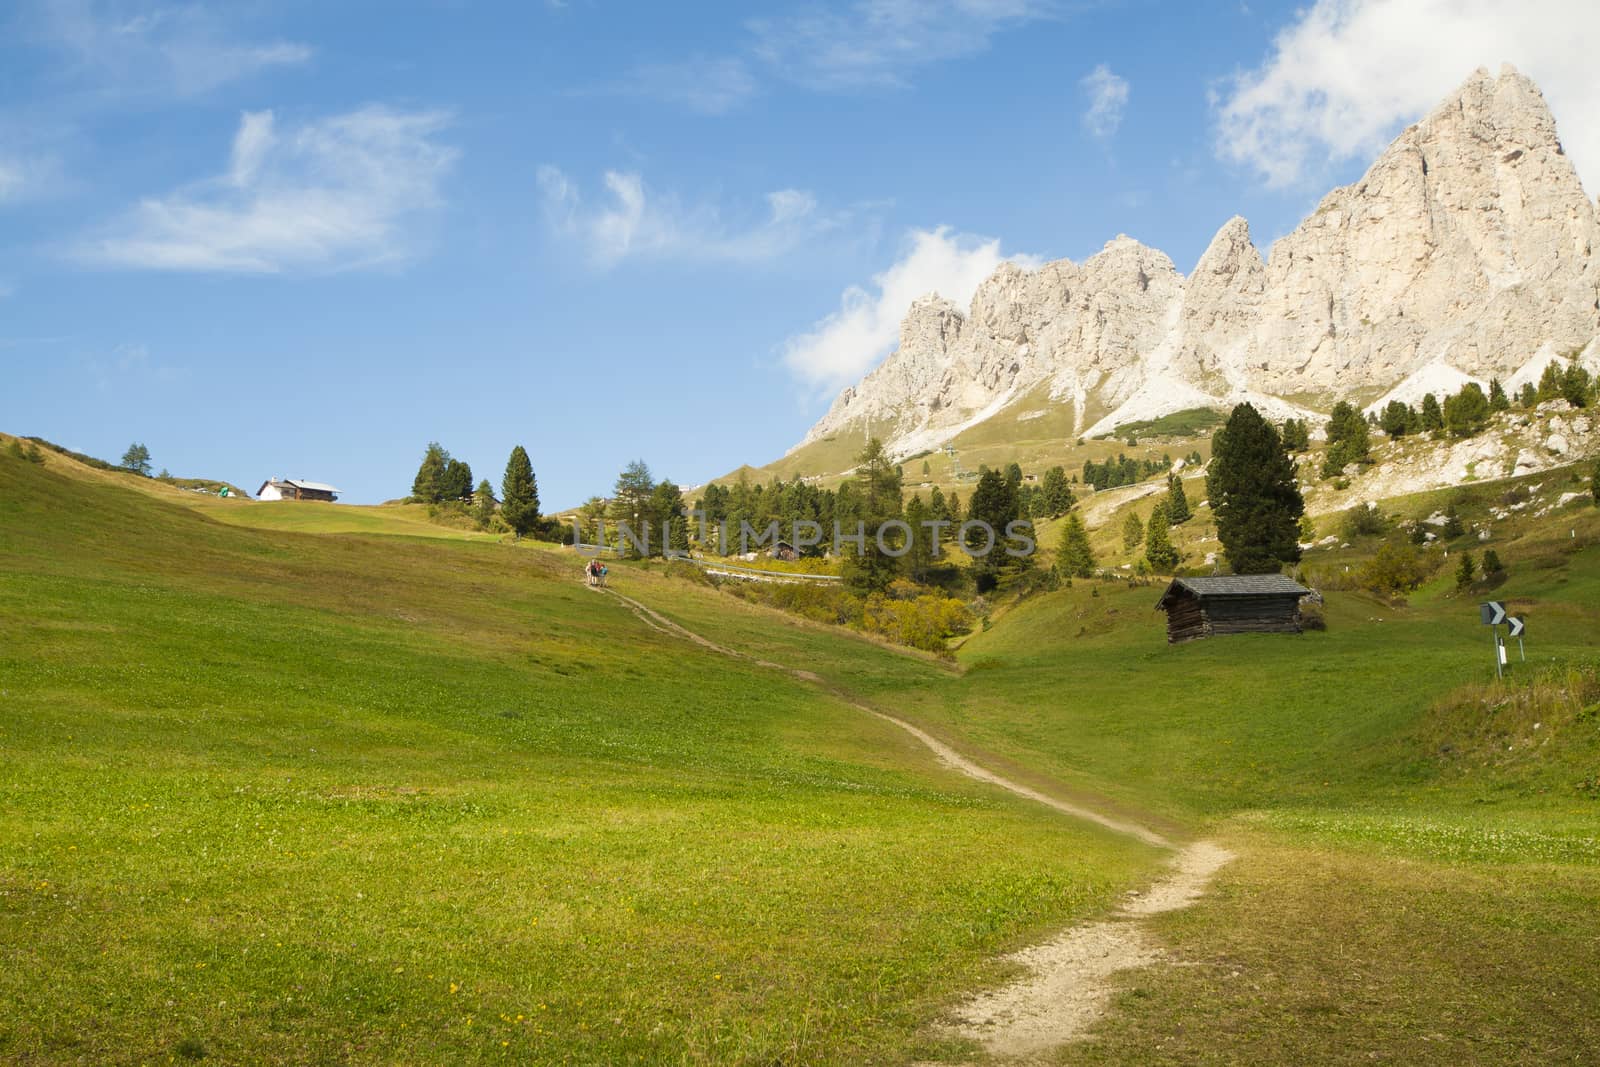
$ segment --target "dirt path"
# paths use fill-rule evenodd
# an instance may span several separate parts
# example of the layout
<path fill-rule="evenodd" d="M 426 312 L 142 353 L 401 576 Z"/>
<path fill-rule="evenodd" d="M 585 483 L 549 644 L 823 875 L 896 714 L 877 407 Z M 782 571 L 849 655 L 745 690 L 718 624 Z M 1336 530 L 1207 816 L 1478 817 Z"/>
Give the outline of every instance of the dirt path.
<path fill-rule="evenodd" d="M 953 1032 L 980 1043 L 993 1058 L 1024 1062 L 1043 1057 L 1060 1046 L 1083 1038 L 1106 1010 L 1114 988 L 1111 980 L 1118 972 L 1159 962 L 1162 952 L 1142 926 L 1141 919 L 1186 907 L 1201 897 L 1215 874 L 1234 856 L 1213 843 L 1201 841 L 1177 850 L 1168 875 L 1144 892 L 1133 894 L 1110 918 L 1070 929 L 1053 939 L 1008 957 L 1029 972 L 1006 986 L 973 997 L 954 1011 Z M 897 726 L 928 748 L 940 762 L 958 772 L 1049 807 L 1069 816 L 1089 821 L 1158 847 L 1174 849 L 1178 846 L 1150 828 L 1057 799 L 984 768 L 915 725 L 849 698 L 812 672 L 775 663 L 716 644 L 618 591 L 606 587 L 603 591 L 626 604 L 646 625 L 714 652 L 776 670 L 820 686 L 860 710 Z"/>

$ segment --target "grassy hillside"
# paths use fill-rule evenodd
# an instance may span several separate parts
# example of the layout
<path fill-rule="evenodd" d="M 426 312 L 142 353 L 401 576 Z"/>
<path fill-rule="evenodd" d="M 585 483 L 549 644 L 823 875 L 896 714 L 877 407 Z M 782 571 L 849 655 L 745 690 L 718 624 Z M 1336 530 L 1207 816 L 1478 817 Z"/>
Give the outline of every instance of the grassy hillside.
<path fill-rule="evenodd" d="M 1512 567 L 1503 584 L 1457 593 L 1446 571 L 1399 606 L 1353 591 L 1328 594 L 1328 631 L 1294 638 L 1250 636 L 1168 647 L 1155 605 L 1160 586 L 1085 582 L 1025 602 L 961 648 L 961 673 L 911 675 L 821 641 L 809 629 L 724 613 L 664 584 L 643 591 L 665 610 L 763 654 L 850 679 L 850 685 L 1022 778 L 1059 784 L 1099 805 L 1165 813 L 1167 823 L 1218 837 L 1241 855 L 1205 902 L 1158 924 L 1179 965 L 1136 973 L 1124 981 L 1116 1012 L 1092 1045 L 1062 1052 L 1061 1063 L 1584 1062 L 1600 1036 L 1590 1005 L 1600 1001 L 1594 946 L 1600 943 L 1600 512 L 1577 506 L 1499 528 L 1494 544 Z M 1492 594 L 1530 618 L 1529 660 L 1498 685 L 1476 603 Z M 1331 555 L 1355 562 L 1360 544 Z M 1425 512 L 1431 499 L 1395 502 Z"/>
<path fill-rule="evenodd" d="M 950 775 L 896 730 L 800 682 L 695 650 L 644 626 L 619 603 L 581 587 L 569 559 L 485 542 L 294 534 L 236 528 L 152 495 L 0 454 L 0 1004 L 0 1057 L 10 1062 L 140 1062 L 206 1056 L 220 1060 L 857 1062 L 938 1052 L 928 1024 L 954 994 L 993 972 L 995 954 L 1099 909 L 1150 865 L 1149 851 Z"/>

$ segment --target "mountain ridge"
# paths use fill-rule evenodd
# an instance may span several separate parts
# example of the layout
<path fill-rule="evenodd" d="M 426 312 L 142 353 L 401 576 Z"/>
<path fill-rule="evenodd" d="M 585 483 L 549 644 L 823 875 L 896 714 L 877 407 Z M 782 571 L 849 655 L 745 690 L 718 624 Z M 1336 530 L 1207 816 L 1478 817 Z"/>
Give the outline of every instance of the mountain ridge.
<path fill-rule="evenodd" d="M 1520 378 L 1560 354 L 1600 367 L 1600 237 L 1595 210 L 1557 136 L 1555 122 L 1537 86 L 1507 64 L 1496 77 L 1481 67 L 1428 115 L 1402 131 L 1356 182 L 1331 190 L 1299 225 L 1260 254 L 1241 215 L 1224 222 L 1186 278 L 1162 251 L 1120 234 L 1080 264 L 1063 258 L 1030 270 L 1006 262 L 978 287 L 966 311 L 935 293 L 913 301 L 902 322 L 898 347 L 856 385 L 847 388 L 790 454 L 848 428 L 869 424 L 898 457 L 937 447 L 1042 389 L 1050 403 L 1071 405 L 1075 433 L 1091 436 L 1184 408 L 1252 401 L 1274 418 L 1325 410 L 1335 399 L 1383 400 L 1408 393 L 1408 384 Z"/>

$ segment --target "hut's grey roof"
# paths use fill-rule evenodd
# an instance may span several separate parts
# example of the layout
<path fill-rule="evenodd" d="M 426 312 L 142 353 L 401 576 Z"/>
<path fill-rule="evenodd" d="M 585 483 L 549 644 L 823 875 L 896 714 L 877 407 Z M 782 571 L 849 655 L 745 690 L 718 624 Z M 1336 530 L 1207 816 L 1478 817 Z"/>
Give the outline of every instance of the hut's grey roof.
<path fill-rule="evenodd" d="M 1176 592 L 1184 590 L 1203 600 L 1216 597 L 1237 598 L 1302 596 L 1311 592 L 1283 573 L 1257 575 L 1237 575 L 1206 577 L 1177 577 L 1166 590 L 1156 606 L 1162 609 Z"/>

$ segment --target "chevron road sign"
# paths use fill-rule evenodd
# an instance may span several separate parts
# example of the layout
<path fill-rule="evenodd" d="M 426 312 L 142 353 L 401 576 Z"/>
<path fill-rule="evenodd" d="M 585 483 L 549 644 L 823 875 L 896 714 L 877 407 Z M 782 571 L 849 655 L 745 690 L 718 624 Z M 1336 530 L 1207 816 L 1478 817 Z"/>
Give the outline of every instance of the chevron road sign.
<path fill-rule="evenodd" d="M 1525 623 L 1523 619 L 1519 617 L 1507 617 L 1507 622 L 1509 626 L 1508 637 L 1517 638 L 1522 638 L 1525 628 Z"/>
<path fill-rule="evenodd" d="M 1501 602 L 1491 601 L 1480 605 L 1480 613 L 1482 624 L 1486 625 L 1497 626 L 1505 622 L 1508 617 L 1504 606 Z"/>

